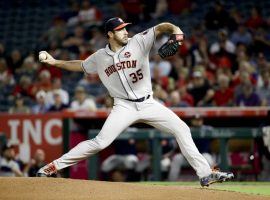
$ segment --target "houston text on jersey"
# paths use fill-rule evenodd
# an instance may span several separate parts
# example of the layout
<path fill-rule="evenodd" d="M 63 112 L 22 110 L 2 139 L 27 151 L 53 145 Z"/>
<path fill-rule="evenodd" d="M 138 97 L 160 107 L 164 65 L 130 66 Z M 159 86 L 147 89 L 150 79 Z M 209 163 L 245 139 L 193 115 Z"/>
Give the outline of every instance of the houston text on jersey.
<path fill-rule="evenodd" d="M 137 62 L 137 60 L 132 60 L 130 61 L 123 61 L 110 66 L 105 69 L 105 73 L 106 73 L 108 77 L 113 73 L 122 69 L 131 68 L 136 68 Z"/>

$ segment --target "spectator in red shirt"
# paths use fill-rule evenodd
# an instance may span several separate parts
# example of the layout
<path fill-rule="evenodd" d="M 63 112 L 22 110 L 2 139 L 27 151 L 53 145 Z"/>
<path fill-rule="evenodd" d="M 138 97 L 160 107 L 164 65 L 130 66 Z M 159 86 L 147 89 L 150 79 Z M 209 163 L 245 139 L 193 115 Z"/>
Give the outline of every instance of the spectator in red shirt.
<path fill-rule="evenodd" d="M 229 81 L 230 83 L 229 77 L 223 74 L 220 74 L 218 78 L 218 88 L 215 92 L 214 96 L 213 103 L 215 106 L 232 106 L 233 104 L 234 93 L 232 88 L 229 87 Z"/>
<path fill-rule="evenodd" d="M 92 53 L 92 49 L 95 48 L 95 47 L 89 44 L 84 44 L 80 46 L 79 47 L 79 56 L 78 56 L 80 60 L 84 60 L 89 57 Z"/>
<path fill-rule="evenodd" d="M 184 85 L 182 85 L 179 90 L 181 98 L 182 101 L 185 102 L 190 106 L 194 106 L 194 99 L 192 95 L 187 92 L 187 87 Z"/>
<path fill-rule="evenodd" d="M 250 14 L 251 14 L 249 18 L 246 22 L 246 26 L 251 29 L 253 30 L 254 28 L 254 30 L 266 24 L 265 23 L 265 22 L 262 16 L 261 17 L 261 13 L 260 8 L 256 7 L 253 7 L 251 10 Z"/>
<path fill-rule="evenodd" d="M 47 70 L 43 70 L 43 72 L 42 70 L 38 76 L 38 80 L 36 84 L 35 85 L 35 86 L 39 92 L 39 90 L 44 90 L 46 92 L 50 91 L 52 88 L 52 84 L 51 75 L 49 71 Z"/>
<path fill-rule="evenodd" d="M 163 76 L 162 77 L 160 68 L 156 67 L 154 67 L 152 73 L 152 81 L 155 83 L 160 84 L 158 85 L 162 86 L 162 88 L 166 90 L 168 88 L 169 82 L 169 77 L 167 76 Z"/>
<path fill-rule="evenodd" d="M 35 92 L 36 92 L 35 88 L 31 82 L 31 80 L 27 75 L 26 77 L 25 75 L 21 77 L 18 84 L 15 87 L 13 91 L 13 96 L 16 96 L 20 94 L 25 97 L 30 97 L 34 99 L 35 97 Z"/>

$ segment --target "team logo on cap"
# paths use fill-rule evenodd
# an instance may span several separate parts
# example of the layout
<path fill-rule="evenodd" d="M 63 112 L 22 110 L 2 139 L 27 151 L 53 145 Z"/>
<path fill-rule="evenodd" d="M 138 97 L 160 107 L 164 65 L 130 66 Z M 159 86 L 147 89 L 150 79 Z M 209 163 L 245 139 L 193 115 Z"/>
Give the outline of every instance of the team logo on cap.
<path fill-rule="evenodd" d="M 130 52 L 125 52 L 124 57 L 128 58 L 132 55 L 131 54 Z"/>
<path fill-rule="evenodd" d="M 117 19 L 122 23 L 124 23 L 124 21 L 120 18 Z"/>

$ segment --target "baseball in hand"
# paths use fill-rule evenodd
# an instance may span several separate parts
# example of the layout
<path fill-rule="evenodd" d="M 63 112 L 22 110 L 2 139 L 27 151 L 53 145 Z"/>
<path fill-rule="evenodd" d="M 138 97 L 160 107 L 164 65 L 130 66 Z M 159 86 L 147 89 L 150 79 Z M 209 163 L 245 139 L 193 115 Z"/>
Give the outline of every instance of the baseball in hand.
<path fill-rule="evenodd" d="M 46 53 L 42 52 L 39 54 L 39 60 L 41 61 L 46 60 L 47 56 Z"/>

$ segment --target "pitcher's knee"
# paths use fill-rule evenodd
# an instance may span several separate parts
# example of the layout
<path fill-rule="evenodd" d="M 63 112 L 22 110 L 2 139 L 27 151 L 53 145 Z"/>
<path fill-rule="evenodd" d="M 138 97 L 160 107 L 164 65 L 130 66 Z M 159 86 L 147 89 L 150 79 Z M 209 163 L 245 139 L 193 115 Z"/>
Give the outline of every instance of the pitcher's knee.
<path fill-rule="evenodd" d="M 107 141 L 103 139 L 98 138 L 100 137 L 96 137 L 90 141 L 94 142 L 95 148 L 96 146 L 96 151 L 100 151 L 104 149 L 111 144 L 110 143 L 110 142 Z"/>
<path fill-rule="evenodd" d="M 103 141 L 99 143 L 98 146 L 98 150 L 100 150 L 100 151 L 104 149 L 108 146 L 109 146 L 109 143 Z"/>

